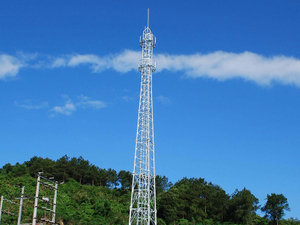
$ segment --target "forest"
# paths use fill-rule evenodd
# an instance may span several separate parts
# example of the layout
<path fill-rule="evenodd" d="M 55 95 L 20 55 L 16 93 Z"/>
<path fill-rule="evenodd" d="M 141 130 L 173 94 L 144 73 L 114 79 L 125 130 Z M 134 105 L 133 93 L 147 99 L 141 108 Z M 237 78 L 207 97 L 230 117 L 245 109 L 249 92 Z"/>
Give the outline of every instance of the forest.
<path fill-rule="evenodd" d="M 25 197 L 23 203 L 22 219 L 21 223 L 30 223 L 32 219 L 37 179 L 36 172 L 43 172 L 43 176 L 49 178 L 51 177 L 59 183 L 58 188 L 56 215 L 56 223 L 63 225 L 96 225 L 128 224 L 132 174 L 124 169 L 118 172 L 112 168 L 106 169 L 100 168 L 81 157 L 75 157 L 71 158 L 66 155 L 55 161 L 48 158 L 43 158 L 35 156 L 21 164 L 12 165 L 8 163 L 0 169 L 0 196 L 15 202 L 19 201 L 22 186 L 25 186 Z M 286 197 L 281 193 L 272 193 L 266 196 L 267 201 L 265 205 L 260 205 L 258 200 L 248 189 L 236 190 L 230 195 L 218 185 L 208 182 L 203 178 L 189 178 L 185 177 L 173 184 L 166 176 L 156 175 L 157 209 L 158 225 L 183 225 L 244 224 L 267 225 L 271 224 L 290 225 L 300 225 L 300 221 L 296 218 L 283 219 L 284 212 L 290 210 Z M 0 224 L 16 224 L 18 217 L 2 213 Z M 18 206 L 5 201 L 2 209 L 18 215 Z M 53 190 L 42 187 L 39 194 L 53 200 Z M 44 210 L 38 210 L 38 218 L 51 218 L 51 214 Z M 260 209 L 265 216 L 261 216 L 257 213 Z M 47 203 L 43 203 L 42 207 L 49 207 Z"/>

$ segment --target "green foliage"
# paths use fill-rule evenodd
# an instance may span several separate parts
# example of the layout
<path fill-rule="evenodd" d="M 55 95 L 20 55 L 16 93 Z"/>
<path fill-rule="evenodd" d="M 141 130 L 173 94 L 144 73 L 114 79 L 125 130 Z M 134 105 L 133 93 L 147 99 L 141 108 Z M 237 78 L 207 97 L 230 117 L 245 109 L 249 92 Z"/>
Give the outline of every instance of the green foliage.
<path fill-rule="evenodd" d="M 266 218 L 258 216 L 259 215 L 254 215 L 252 220 L 253 224 L 258 225 L 268 225 L 270 221 Z"/>
<path fill-rule="evenodd" d="M 0 173 L 0 195 L 4 195 L 4 198 L 14 202 L 19 203 L 18 199 L 21 195 L 21 188 L 24 184 L 25 188 L 25 193 L 26 197 L 33 197 L 35 195 L 29 196 L 29 193 L 35 193 L 36 180 L 28 175 L 26 172 L 22 177 L 19 173 L 14 173 L 13 170 L 18 171 L 18 170 L 14 168 L 8 173 Z M 23 205 L 23 217 L 22 222 L 29 222 L 32 220 L 33 206 L 32 198 L 31 200 L 24 200 Z M 15 214 L 18 215 L 19 208 L 18 205 L 10 204 L 12 203 L 3 200 L 3 209 Z M 16 224 L 17 218 L 18 217 L 2 214 L 1 223 L 6 224 Z M 23 171 L 23 168 L 17 164 L 17 168 Z M 12 173 L 17 176 L 12 178 Z"/>
<path fill-rule="evenodd" d="M 193 178 L 184 178 L 179 181 L 166 192 L 162 194 L 158 199 L 159 204 L 158 211 L 158 216 L 162 218 L 168 224 L 174 224 L 185 223 L 185 220 L 189 221 L 193 224 L 204 222 L 206 219 L 210 219 L 213 221 L 219 221 L 223 222 L 227 207 L 229 197 L 222 188 L 218 186 L 211 183 L 207 183 L 204 179 L 200 178 L 199 179 Z"/>
<path fill-rule="evenodd" d="M 118 175 L 118 180 L 121 185 L 121 189 L 130 189 L 132 184 L 132 174 L 130 172 L 123 170 L 121 170 Z"/>
<path fill-rule="evenodd" d="M 287 220 L 282 220 L 280 221 L 280 225 L 299 225 L 300 224 L 300 220 L 298 219 L 290 218 Z"/>
<path fill-rule="evenodd" d="M 258 204 L 258 200 L 250 191 L 245 188 L 243 190 L 239 191 L 237 190 L 232 194 L 229 208 L 229 212 L 230 216 L 235 223 L 246 224 L 252 224 L 253 216 L 255 215 L 255 211 L 259 208 Z"/>
<path fill-rule="evenodd" d="M 181 225 L 189 225 L 190 224 L 189 220 L 185 219 L 180 219 L 178 224 Z"/>
<path fill-rule="evenodd" d="M 276 221 L 277 225 L 279 224 L 279 220 L 281 219 L 284 214 L 284 210 L 285 210 L 289 211 L 290 209 L 287 200 L 288 199 L 284 196 L 285 195 L 272 193 L 271 195 L 267 195 L 267 201 L 264 207 L 261 208 L 262 211 L 266 213 L 266 216 L 270 218 L 273 221 L 274 225 Z"/>
<path fill-rule="evenodd" d="M 58 182 L 67 181 L 71 178 L 75 180 L 81 184 L 90 185 L 102 186 L 111 188 L 115 188 L 119 186 L 120 181 L 123 188 L 125 189 L 131 186 L 131 180 L 132 174 L 127 171 L 120 171 L 119 175 L 115 170 L 109 168 L 108 170 L 100 168 L 94 165 L 90 164 L 90 162 L 82 157 L 74 158 L 76 157 L 71 158 L 66 155 L 55 161 L 48 158 L 44 159 L 40 157 L 35 156 L 20 166 L 26 167 L 31 176 L 35 176 L 36 172 L 43 172 L 43 176 L 48 177 L 54 177 Z M 15 166 L 9 165 L 11 164 L 6 164 L 2 169 L 10 172 Z M 12 176 L 16 176 L 13 173 Z"/>
<path fill-rule="evenodd" d="M 172 182 L 170 182 L 166 176 L 161 176 L 157 175 L 155 179 L 156 183 L 156 192 L 157 196 L 161 195 L 159 194 L 165 192 L 169 190 L 171 186 L 173 186 Z"/>
<path fill-rule="evenodd" d="M 32 218 L 36 185 L 36 173 L 42 171 L 44 177 L 53 177 L 63 183 L 59 185 L 58 190 L 56 221 L 64 225 L 128 224 L 129 209 L 131 193 L 132 173 L 122 170 L 118 172 L 112 169 L 102 169 L 90 163 L 81 157 L 77 158 L 70 158 L 66 155 L 55 161 L 48 158 L 34 157 L 22 164 L 12 165 L 8 163 L 0 169 L 0 194 L 14 201 L 20 201 L 15 198 L 20 197 L 20 186 L 24 185 L 26 198 L 23 206 L 22 223 L 30 223 Z M 280 220 L 280 225 L 300 225 L 300 220 L 291 218 L 287 220 L 281 219 L 284 211 L 289 209 L 286 198 L 282 195 L 268 194 L 268 200 L 263 209 L 271 220 L 256 215 L 257 208 L 259 210 L 258 200 L 250 191 L 245 188 L 239 191 L 237 190 L 230 196 L 219 186 L 206 181 L 202 178 L 183 178 L 173 185 L 166 176 L 157 175 L 156 181 L 158 225 L 225 225 L 244 224 L 267 225 L 274 221 L 274 215 Z M 53 200 L 54 191 L 41 186 L 40 196 L 48 197 Z M 1 220 L 2 224 L 15 224 L 17 218 L 3 214 Z M 14 213 L 18 214 L 18 207 L 5 201 L 3 208 Z M 51 214 L 38 209 L 38 217 L 50 218 Z M 51 208 L 47 203 L 39 202 L 39 206 Z M 278 211 L 277 215 L 272 214 L 274 209 Z"/>

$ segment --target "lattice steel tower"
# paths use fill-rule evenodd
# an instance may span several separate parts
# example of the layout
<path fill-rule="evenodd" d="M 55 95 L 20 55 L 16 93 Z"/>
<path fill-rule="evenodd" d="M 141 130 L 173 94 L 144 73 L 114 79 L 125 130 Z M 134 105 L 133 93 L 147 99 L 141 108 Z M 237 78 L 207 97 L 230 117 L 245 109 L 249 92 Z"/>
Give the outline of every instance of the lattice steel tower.
<path fill-rule="evenodd" d="M 157 225 L 156 197 L 155 182 L 155 166 L 154 137 L 153 114 L 152 80 L 152 73 L 155 71 L 156 65 L 153 59 L 153 49 L 156 45 L 156 39 L 149 27 L 149 8 L 148 11 L 148 15 L 147 26 L 143 32 L 143 34 L 140 38 L 139 44 L 142 48 L 142 58 L 139 62 L 138 68 L 141 73 L 141 82 L 137 129 L 134 164 L 132 187 L 130 210 L 129 220 L 129 224 L 142 225 Z"/>

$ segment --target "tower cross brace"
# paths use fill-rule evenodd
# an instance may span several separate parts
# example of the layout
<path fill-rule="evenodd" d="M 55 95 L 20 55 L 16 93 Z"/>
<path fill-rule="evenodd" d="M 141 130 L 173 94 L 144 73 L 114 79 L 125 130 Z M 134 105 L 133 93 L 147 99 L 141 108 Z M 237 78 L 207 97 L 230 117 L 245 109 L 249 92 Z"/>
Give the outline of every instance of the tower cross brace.
<path fill-rule="evenodd" d="M 129 224 L 144 225 L 157 225 L 156 195 L 155 182 L 155 162 L 154 139 L 153 110 L 152 83 L 152 74 L 156 68 L 156 64 L 153 58 L 153 49 L 156 45 L 156 39 L 149 27 L 149 9 L 148 12 L 148 17 L 147 26 L 143 32 L 139 42 L 142 49 L 142 58 L 139 62 L 138 68 L 141 73 L 141 83 L 139 104 L 137 128 L 134 163 L 131 197 L 129 221 Z"/>

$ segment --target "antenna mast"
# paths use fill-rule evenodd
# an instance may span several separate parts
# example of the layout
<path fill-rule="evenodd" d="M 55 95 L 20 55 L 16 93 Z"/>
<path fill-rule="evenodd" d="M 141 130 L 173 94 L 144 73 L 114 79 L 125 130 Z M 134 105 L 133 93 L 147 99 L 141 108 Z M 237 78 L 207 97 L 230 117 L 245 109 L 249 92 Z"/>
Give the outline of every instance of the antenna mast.
<path fill-rule="evenodd" d="M 148 7 L 148 11 L 147 24 L 148 29 L 149 27 L 149 9 Z"/>
<path fill-rule="evenodd" d="M 149 8 L 148 10 L 147 26 L 145 29 L 140 39 L 139 43 L 142 48 L 142 58 L 139 62 L 138 68 L 141 73 L 141 82 L 137 129 L 135 151 L 134 165 L 132 185 L 131 199 L 129 221 L 129 225 L 157 225 L 156 195 L 155 182 L 155 164 L 154 137 L 153 114 L 152 80 L 152 74 L 156 68 L 156 64 L 153 58 L 153 49 L 156 45 L 156 39 L 149 27 Z"/>

